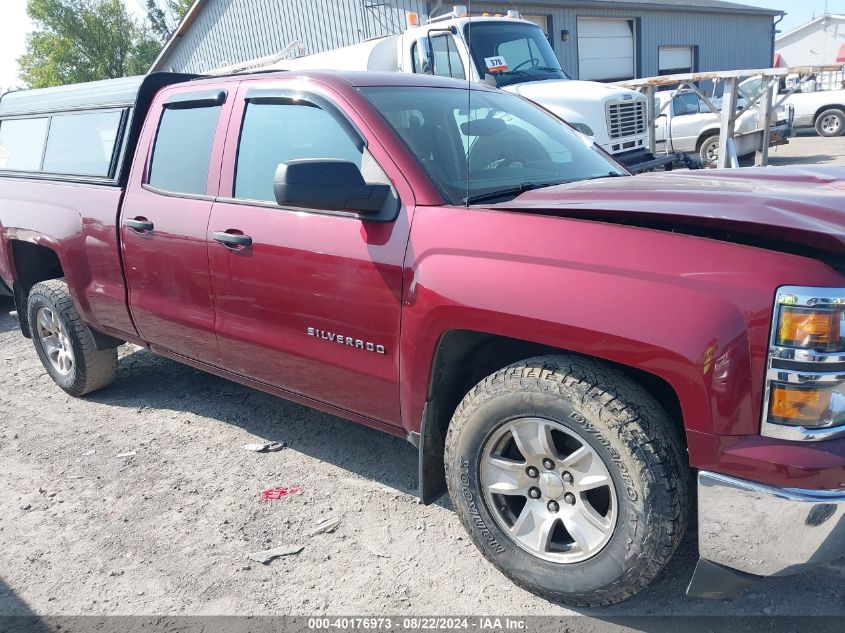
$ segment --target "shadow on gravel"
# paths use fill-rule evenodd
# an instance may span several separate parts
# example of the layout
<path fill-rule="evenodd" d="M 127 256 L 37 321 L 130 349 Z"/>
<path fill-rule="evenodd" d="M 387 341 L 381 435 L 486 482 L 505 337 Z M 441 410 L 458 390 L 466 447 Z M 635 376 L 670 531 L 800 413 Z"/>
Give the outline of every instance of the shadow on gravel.
<path fill-rule="evenodd" d="M 0 296 L 0 333 L 10 332 L 19 328 L 18 321 L 13 317 L 9 313 L 15 309 L 14 302 L 10 297 Z"/>
<path fill-rule="evenodd" d="M 408 494 L 417 494 L 417 453 L 413 446 L 403 439 L 287 401 L 192 368 L 156 355 L 146 350 L 138 350 L 120 358 L 117 379 L 112 386 L 86 397 L 91 401 L 114 406 L 134 408 L 145 407 L 174 411 L 189 412 L 238 426 L 252 434 L 269 441 L 284 441 L 292 449 Z M 445 508 L 445 499 L 439 502 Z"/>
<path fill-rule="evenodd" d="M 834 161 L 835 157 L 828 154 L 817 154 L 813 155 L 801 156 L 779 157 L 775 155 L 770 156 L 770 166 L 803 165 L 822 165 Z"/>
<path fill-rule="evenodd" d="M 0 633 L 49 633 L 49 627 L 30 609 L 29 605 L 20 598 L 9 585 L 0 578 Z"/>
<path fill-rule="evenodd" d="M 836 160 L 837 157 L 827 154 L 818 154 L 799 156 L 790 155 L 788 156 L 780 156 L 773 151 L 769 157 L 769 166 L 813 165 L 823 165 L 831 163 Z M 753 154 L 748 156 L 742 157 L 739 161 L 740 167 L 753 167 L 755 164 L 755 158 Z"/>

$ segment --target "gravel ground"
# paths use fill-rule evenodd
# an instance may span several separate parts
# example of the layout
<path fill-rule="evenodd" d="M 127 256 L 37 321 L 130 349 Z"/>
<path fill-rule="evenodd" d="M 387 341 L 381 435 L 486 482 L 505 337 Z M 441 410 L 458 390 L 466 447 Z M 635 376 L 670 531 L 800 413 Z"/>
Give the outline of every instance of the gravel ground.
<path fill-rule="evenodd" d="M 574 613 L 517 588 L 485 562 L 468 539 L 446 500 L 425 508 L 416 501 L 416 452 L 407 442 L 202 373 L 137 348 L 123 347 L 116 384 L 84 399 L 72 399 L 54 386 L 40 365 L 31 343 L 19 335 L 9 299 L 0 300 L 0 615 L 35 613 L 41 615 L 423 614 L 570 615 Z M 695 534 L 691 531 L 664 575 L 655 584 L 625 604 L 599 610 L 579 610 L 584 626 L 634 615 L 845 615 L 845 558 L 812 574 L 755 585 L 738 598 L 718 602 L 689 599 L 683 594 L 696 560 Z M 773 164 L 788 160 L 787 150 L 825 163 L 823 156 L 845 156 L 845 140 L 801 136 L 775 154 Z M 248 553 L 284 545 L 302 545 L 302 551 L 265 565 L 246 559 Z M 285 441 L 289 447 L 277 453 L 254 455 L 241 446 L 260 440 Z M 259 502 L 259 492 L 269 487 L 301 485 L 301 491 L 278 501 Z M 309 537 L 307 532 L 323 518 L 340 517 L 336 531 Z"/>

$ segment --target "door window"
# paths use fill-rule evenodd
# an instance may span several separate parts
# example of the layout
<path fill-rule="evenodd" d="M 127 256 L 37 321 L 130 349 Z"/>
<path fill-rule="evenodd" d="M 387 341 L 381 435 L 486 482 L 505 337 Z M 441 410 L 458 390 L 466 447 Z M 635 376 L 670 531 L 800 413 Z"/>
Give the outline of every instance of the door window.
<path fill-rule="evenodd" d="M 201 195 L 206 194 L 208 175 L 213 142 L 221 109 L 220 105 L 214 106 L 187 108 L 165 108 L 160 122 L 153 152 L 148 182 L 151 186 L 164 191 L 179 193 Z"/>
<path fill-rule="evenodd" d="M 48 118 L 23 119 L 16 119 L 0 121 L 0 169 L 31 171 L 39 171 L 48 127 Z"/>
<path fill-rule="evenodd" d="M 274 175 L 279 164 L 286 161 L 300 159 L 338 159 L 352 162 L 360 169 L 367 182 L 387 182 L 386 178 L 367 151 L 355 140 L 332 114 L 315 105 L 299 103 L 248 103 L 240 137 L 235 179 L 234 197 L 238 199 L 275 202 L 274 189 Z"/>
<path fill-rule="evenodd" d="M 681 116 L 691 114 L 697 114 L 700 112 L 699 99 L 695 93 L 687 93 L 676 96 L 673 100 L 672 107 L 674 116 Z"/>
<path fill-rule="evenodd" d="M 431 36 L 434 61 L 434 75 L 462 79 L 466 78 L 464 66 L 452 36 L 447 34 Z M 418 44 L 414 43 L 412 50 L 412 55 L 415 73 L 426 73 L 430 71 L 425 61 L 421 57 Z"/>

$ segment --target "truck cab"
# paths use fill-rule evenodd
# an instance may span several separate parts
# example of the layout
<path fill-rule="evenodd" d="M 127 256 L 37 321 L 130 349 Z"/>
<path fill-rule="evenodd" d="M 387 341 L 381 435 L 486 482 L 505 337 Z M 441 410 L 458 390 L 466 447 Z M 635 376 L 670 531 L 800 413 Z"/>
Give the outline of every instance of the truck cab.
<path fill-rule="evenodd" d="M 635 91 L 595 82 L 572 80 L 562 68 L 543 31 L 534 23 L 521 19 L 516 11 L 508 11 L 507 16 L 470 16 L 459 6 L 442 18 L 435 18 L 424 25 L 409 28 L 401 36 L 402 67 L 407 72 L 424 73 L 468 79 L 475 82 L 483 82 L 520 95 L 540 104 L 588 135 L 620 162 L 633 164 L 642 160 L 648 146 L 645 98 Z"/>

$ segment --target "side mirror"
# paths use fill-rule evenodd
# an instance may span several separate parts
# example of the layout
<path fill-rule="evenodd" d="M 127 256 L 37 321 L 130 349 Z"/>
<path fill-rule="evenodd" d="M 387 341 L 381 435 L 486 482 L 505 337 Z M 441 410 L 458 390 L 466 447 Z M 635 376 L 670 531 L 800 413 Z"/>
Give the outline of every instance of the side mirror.
<path fill-rule="evenodd" d="M 366 183 L 358 167 L 349 161 L 334 159 L 299 159 L 279 163 L 274 178 L 274 192 L 277 203 L 281 206 L 329 210 L 345 210 L 376 214 L 382 211 L 391 193 L 391 188 L 387 185 Z"/>

